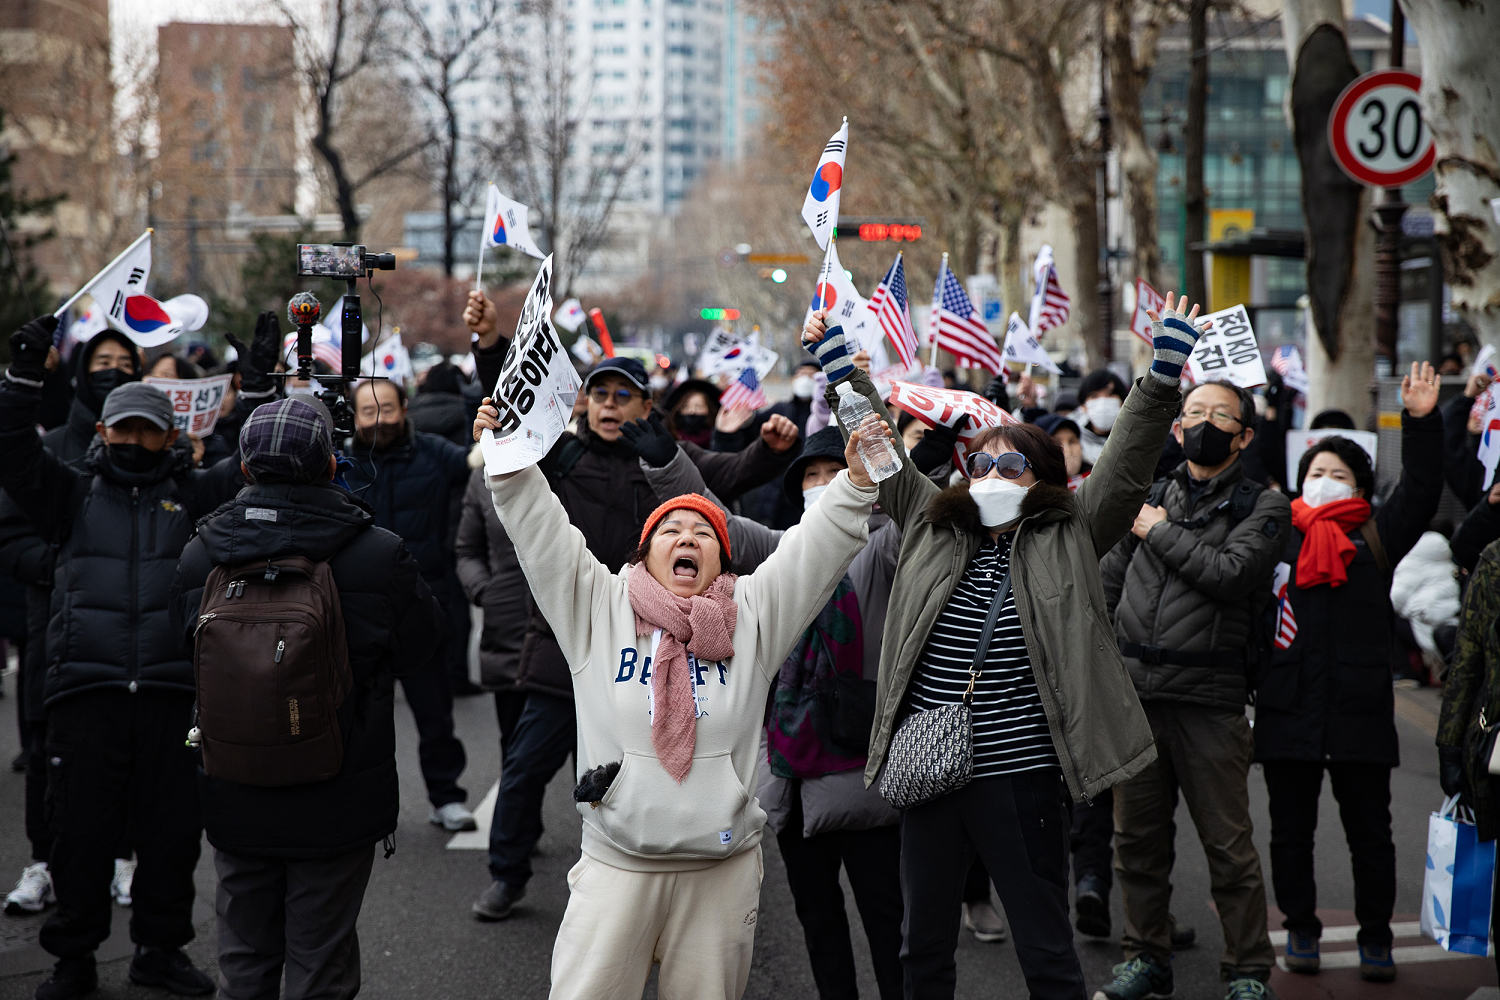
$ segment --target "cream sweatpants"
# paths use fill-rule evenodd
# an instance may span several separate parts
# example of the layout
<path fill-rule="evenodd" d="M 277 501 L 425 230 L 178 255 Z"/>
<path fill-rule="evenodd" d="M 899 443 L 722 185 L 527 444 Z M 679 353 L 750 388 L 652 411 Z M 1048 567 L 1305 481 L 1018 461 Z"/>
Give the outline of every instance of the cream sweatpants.
<path fill-rule="evenodd" d="M 640 872 L 620 869 L 585 855 L 567 874 L 571 896 L 553 949 L 550 1000 L 640 1000 L 653 963 L 659 962 L 658 994 L 661 1000 L 738 1000 L 746 989 L 751 961 L 763 866 L 760 846 L 700 870 L 674 872 Z"/>

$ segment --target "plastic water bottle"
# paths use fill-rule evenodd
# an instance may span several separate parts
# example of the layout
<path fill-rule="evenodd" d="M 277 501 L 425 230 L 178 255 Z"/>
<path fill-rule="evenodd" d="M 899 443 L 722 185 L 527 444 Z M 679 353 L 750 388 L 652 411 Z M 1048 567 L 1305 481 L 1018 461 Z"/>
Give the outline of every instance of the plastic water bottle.
<path fill-rule="evenodd" d="M 874 482 L 878 483 L 896 474 L 900 468 L 900 459 L 892 442 L 876 429 L 883 422 L 866 399 L 845 382 L 835 386 L 839 397 L 838 421 L 850 433 L 857 429 L 870 432 L 862 434 L 858 447 L 858 451 L 869 475 Z"/>

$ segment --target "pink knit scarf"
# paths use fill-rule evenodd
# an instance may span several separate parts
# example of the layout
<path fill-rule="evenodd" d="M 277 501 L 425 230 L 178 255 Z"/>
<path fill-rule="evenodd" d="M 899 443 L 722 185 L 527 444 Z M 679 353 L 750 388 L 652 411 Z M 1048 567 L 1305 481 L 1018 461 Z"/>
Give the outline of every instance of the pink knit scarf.
<path fill-rule="evenodd" d="M 633 566 L 628 577 L 628 596 L 635 616 L 637 635 L 662 630 L 652 668 L 653 698 L 652 742 L 662 767 L 680 784 L 691 768 L 696 736 L 696 707 L 686 654 L 690 651 L 699 659 L 721 661 L 733 656 L 732 639 L 738 611 L 733 598 L 736 575 L 722 572 L 703 594 L 686 599 L 672 594 L 650 574 L 643 562 Z"/>

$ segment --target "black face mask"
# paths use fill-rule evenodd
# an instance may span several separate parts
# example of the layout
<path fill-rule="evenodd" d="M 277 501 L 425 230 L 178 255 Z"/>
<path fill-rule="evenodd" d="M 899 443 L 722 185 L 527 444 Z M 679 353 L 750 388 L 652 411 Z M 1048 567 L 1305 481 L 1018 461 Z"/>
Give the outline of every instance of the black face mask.
<path fill-rule="evenodd" d="M 153 471 L 163 460 L 167 450 L 155 451 L 138 444 L 111 444 L 107 446 L 110 463 L 118 470 L 128 473 L 147 473 Z"/>
<path fill-rule="evenodd" d="M 117 368 L 108 368 L 86 374 L 90 393 L 101 407 L 104 400 L 110 392 L 122 385 L 134 380 L 131 373 Z"/>
<path fill-rule="evenodd" d="M 707 414 L 686 414 L 678 413 L 674 419 L 675 428 L 682 434 L 699 434 L 710 429 L 709 418 Z"/>
<path fill-rule="evenodd" d="M 1231 456 L 1231 444 L 1236 435 L 1219 428 L 1207 419 L 1192 427 L 1183 429 L 1183 449 L 1186 457 L 1189 461 L 1201 466 L 1212 467 L 1218 466 Z"/>

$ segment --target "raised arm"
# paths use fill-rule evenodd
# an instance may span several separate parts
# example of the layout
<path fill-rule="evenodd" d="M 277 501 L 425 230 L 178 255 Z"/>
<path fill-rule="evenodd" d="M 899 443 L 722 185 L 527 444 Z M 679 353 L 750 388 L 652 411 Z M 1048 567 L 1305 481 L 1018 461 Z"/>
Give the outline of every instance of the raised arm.
<path fill-rule="evenodd" d="M 1401 475 L 1397 488 L 1376 515 L 1376 526 L 1390 562 L 1393 566 L 1412 548 L 1435 516 L 1443 488 L 1442 419 L 1435 409 L 1441 380 L 1429 363 L 1413 364 L 1410 374 L 1403 378 L 1402 397 L 1404 406 L 1402 417 Z"/>
<path fill-rule="evenodd" d="M 871 506 L 879 496 L 873 486 L 861 487 L 852 482 L 850 469 L 840 471 L 820 498 L 782 538 L 780 543 L 756 572 L 739 580 L 747 607 L 754 616 L 763 657 L 758 666 L 769 677 L 773 677 L 789 649 L 819 611 L 867 540 Z"/>
<path fill-rule="evenodd" d="M 818 312 L 804 328 L 803 341 L 818 359 L 828 380 L 825 401 L 836 416 L 838 406 L 837 385 L 848 381 L 857 393 L 863 396 L 890 429 L 892 442 L 900 461 L 900 471 L 879 483 L 879 501 L 882 508 L 904 532 L 910 518 L 921 514 L 938 489 L 910 460 L 888 411 L 868 375 L 855 366 L 845 343 L 842 326 L 824 330 L 824 312 Z M 851 429 L 839 426 L 846 440 L 850 437 Z"/>

